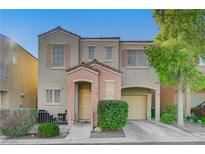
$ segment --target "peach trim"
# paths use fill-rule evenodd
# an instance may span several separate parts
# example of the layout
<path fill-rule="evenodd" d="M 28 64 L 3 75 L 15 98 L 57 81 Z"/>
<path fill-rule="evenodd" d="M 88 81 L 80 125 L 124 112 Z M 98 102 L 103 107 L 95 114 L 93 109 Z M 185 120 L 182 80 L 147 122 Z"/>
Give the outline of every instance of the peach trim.
<path fill-rule="evenodd" d="M 39 37 L 40 38 L 44 38 L 48 37 L 48 36 L 58 32 L 61 32 L 71 37 L 71 38 L 78 39 L 80 39 L 78 37 L 71 34 L 67 33 L 62 30 L 58 30 L 60 29 L 56 30 L 55 30 L 49 33 Z"/>
<path fill-rule="evenodd" d="M 121 76 L 123 75 L 121 74 L 116 72 L 109 69 L 98 64 L 94 63 L 94 64 L 89 65 L 91 66 L 95 66 L 96 65 L 108 71 L 118 75 Z"/>
<path fill-rule="evenodd" d="M 82 79 L 76 79 L 78 80 L 73 80 L 73 82 L 85 81 L 88 82 L 93 83 L 93 81 L 92 80 Z"/>
<path fill-rule="evenodd" d="M 99 73 L 91 70 L 87 68 L 83 67 L 80 67 L 76 69 L 66 73 L 68 74 L 72 74 L 72 73 L 77 71 L 81 69 L 84 69 L 88 71 L 98 75 Z"/>
<path fill-rule="evenodd" d="M 130 85 L 121 87 L 121 89 L 130 88 L 144 88 L 154 90 L 160 89 L 158 88 L 151 87 L 140 85 L 131 85 L 129 86 Z"/>

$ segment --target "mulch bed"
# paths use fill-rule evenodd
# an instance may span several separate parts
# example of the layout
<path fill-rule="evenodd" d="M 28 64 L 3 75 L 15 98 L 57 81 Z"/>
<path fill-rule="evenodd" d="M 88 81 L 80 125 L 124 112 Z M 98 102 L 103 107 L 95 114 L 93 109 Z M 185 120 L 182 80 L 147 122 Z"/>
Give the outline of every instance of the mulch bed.
<path fill-rule="evenodd" d="M 52 137 L 42 138 L 38 137 L 35 133 L 31 134 L 28 134 L 24 136 L 16 137 L 8 137 L 5 139 L 61 139 L 65 138 L 68 134 L 61 134 L 58 136 Z"/>
<path fill-rule="evenodd" d="M 111 132 L 113 131 L 103 131 L 98 133 L 96 132 L 91 132 L 90 138 L 119 138 L 126 137 L 126 136 L 123 130 L 121 129 L 122 130 L 115 131 Z"/>

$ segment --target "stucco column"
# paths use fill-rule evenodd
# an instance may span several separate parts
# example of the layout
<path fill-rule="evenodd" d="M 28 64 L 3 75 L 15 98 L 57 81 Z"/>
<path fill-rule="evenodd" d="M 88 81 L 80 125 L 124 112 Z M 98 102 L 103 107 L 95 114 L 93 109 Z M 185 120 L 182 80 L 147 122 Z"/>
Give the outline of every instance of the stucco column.
<path fill-rule="evenodd" d="M 91 88 L 92 86 L 91 91 L 91 105 L 92 103 L 91 108 L 91 122 L 92 126 L 96 126 L 97 124 L 97 111 L 98 97 L 98 81 L 94 81 L 96 82 L 93 82 Z"/>
<path fill-rule="evenodd" d="M 155 90 L 155 119 L 156 121 L 160 121 L 160 89 L 156 89 L 158 90 Z"/>
<path fill-rule="evenodd" d="M 68 79 L 67 87 L 68 91 L 67 89 L 67 104 L 68 110 L 66 111 L 68 111 L 67 115 L 68 123 L 69 127 L 70 125 L 71 127 L 74 122 L 74 97 L 75 83 L 69 80 Z"/>
<path fill-rule="evenodd" d="M 151 102 L 152 98 L 152 94 L 147 94 L 147 120 L 151 120 L 151 111 L 152 103 Z"/>
<path fill-rule="evenodd" d="M 191 112 L 191 107 L 190 109 L 191 101 L 191 93 L 189 88 L 185 89 L 185 116 L 190 116 Z"/>

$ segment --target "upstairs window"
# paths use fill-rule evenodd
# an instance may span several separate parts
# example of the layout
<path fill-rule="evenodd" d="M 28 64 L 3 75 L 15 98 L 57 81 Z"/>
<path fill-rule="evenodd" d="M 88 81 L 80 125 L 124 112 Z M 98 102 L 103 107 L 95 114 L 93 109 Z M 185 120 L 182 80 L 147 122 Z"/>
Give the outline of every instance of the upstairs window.
<path fill-rule="evenodd" d="M 112 48 L 114 47 L 106 47 L 106 60 L 112 60 Z"/>
<path fill-rule="evenodd" d="M 199 65 L 205 65 L 205 57 L 200 57 L 199 60 Z"/>
<path fill-rule="evenodd" d="M 88 60 L 93 60 L 95 58 L 94 47 L 88 47 Z"/>
<path fill-rule="evenodd" d="M 147 58 L 144 52 L 145 51 L 130 50 L 128 50 L 127 53 L 127 66 L 138 67 L 148 67 L 148 63 Z"/>
<path fill-rule="evenodd" d="M 65 50 L 64 45 L 58 44 L 54 45 L 52 47 L 52 67 L 64 67 L 65 65 Z"/>

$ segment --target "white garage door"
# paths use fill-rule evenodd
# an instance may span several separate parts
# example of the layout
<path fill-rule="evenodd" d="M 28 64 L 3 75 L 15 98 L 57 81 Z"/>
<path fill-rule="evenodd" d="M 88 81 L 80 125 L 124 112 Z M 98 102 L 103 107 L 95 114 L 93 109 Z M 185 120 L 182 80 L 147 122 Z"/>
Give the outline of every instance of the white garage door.
<path fill-rule="evenodd" d="M 126 100 L 124 101 L 128 102 L 129 107 L 128 114 L 128 119 L 133 120 L 142 120 L 146 119 L 147 109 L 147 96 L 122 96 L 122 100 Z"/>

